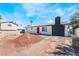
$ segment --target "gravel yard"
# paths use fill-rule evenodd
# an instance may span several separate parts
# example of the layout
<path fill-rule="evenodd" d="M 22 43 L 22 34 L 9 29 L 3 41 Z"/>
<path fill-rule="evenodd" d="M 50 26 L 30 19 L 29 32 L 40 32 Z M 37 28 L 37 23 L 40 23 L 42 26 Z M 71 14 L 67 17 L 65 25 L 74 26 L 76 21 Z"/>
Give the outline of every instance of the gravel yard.
<path fill-rule="evenodd" d="M 6 37 L 8 38 L 2 39 L 0 37 L 0 55 L 5 56 L 52 56 L 61 55 L 65 55 L 63 56 L 68 55 L 68 56 L 71 55 L 75 55 L 74 50 L 72 47 L 72 38 L 70 37 L 65 37 L 51 36 L 36 35 L 35 35 L 27 33 L 23 34 L 20 35 L 20 34 L 13 36 L 8 37 L 10 36 Z"/>

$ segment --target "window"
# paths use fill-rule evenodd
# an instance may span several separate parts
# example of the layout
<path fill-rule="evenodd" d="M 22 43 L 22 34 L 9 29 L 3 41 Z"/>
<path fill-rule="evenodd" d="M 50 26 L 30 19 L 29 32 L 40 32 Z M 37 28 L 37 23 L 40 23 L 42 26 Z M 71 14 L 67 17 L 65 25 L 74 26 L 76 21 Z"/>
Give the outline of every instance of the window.
<path fill-rule="evenodd" d="M 47 26 L 43 26 L 42 28 L 42 32 L 43 31 L 47 32 Z"/>
<path fill-rule="evenodd" d="M 13 26 L 10 24 L 8 24 L 8 26 Z"/>

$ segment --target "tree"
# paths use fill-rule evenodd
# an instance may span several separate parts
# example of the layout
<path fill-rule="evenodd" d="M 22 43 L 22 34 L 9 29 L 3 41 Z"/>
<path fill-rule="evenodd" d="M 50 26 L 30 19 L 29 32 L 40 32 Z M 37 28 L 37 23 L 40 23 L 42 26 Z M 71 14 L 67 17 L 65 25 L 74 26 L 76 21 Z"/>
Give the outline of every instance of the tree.
<path fill-rule="evenodd" d="M 31 26 L 33 22 L 31 19 L 30 22 Z"/>
<path fill-rule="evenodd" d="M 1 29 L 1 20 L 2 18 L 0 14 L 0 16 L 0 31 Z"/>
<path fill-rule="evenodd" d="M 76 30 L 79 26 L 79 12 L 75 12 L 77 13 L 73 14 L 72 18 L 71 16 L 71 21 L 72 29 L 72 33 L 75 34 L 75 28 Z"/>

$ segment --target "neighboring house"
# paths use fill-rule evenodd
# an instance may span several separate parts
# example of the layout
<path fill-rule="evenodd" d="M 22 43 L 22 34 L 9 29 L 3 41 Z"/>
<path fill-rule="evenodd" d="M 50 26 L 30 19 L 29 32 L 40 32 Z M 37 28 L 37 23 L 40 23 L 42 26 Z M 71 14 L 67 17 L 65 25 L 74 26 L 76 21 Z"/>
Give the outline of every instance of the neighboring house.
<path fill-rule="evenodd" d="M 43 25 L 31 26 L 29 26 L 28 25 L 27 30 L 29 33 L 42 34 L 56 36 L 70 36 L 70 25 L 71 27 L 70 23 L 65 24 L 61 24 L 60 21 L 60 17 L 58 15 L 55 19 L 55 24 Z"/>
<path fill-rule="evenodd" d="M 10 21 L 5 21 L 1 22 L 1 27 L 0 31 L 16 31 L 18 28 L 18 24 L 14 23 L 16 22 Z"/>

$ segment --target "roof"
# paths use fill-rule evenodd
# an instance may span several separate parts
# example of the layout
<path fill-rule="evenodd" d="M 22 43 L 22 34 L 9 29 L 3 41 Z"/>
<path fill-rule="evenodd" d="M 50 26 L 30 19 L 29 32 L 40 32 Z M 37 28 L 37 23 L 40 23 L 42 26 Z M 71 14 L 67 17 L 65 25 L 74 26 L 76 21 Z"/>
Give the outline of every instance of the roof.
<path fill-rule="evenodd" d="M 42 25 L 33 25 L 30 27 L 35 27 L 42 26 L 52 26 L 56 24 L 44 24 Z M 69 23 L 63 23 L 60 25 L 72 25 Z M 31 25 L 28 26 L 29 28 L 30 26 Z"/>
<path fill-rule="evenodd" d="M 17 22 L 9 21 L 4 21 L 0 23 L 10 23 L 14 24 L 18 26 L 19 25 L 15 23 Z"/>

